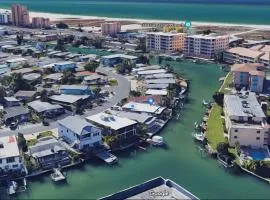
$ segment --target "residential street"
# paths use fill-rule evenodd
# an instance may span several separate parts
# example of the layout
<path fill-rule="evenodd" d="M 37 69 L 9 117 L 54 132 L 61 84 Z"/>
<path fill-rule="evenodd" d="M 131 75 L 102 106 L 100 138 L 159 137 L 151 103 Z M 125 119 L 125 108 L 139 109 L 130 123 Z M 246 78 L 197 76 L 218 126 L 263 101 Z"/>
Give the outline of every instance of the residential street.
<path fill-rule="evenodd" d="M 116 94 L 107 102 L 103 104 L 85 112 L 82 116 L 85 117 L 99 113 L 105 110 L 118 103 L 124 98 L 128 97 L 129 96 L 130 88 L 130 82 L 124 77 L 111 71 L 111 69 L 109 68 L 101 67 L 97 69 L 97 72 L 100 72 L 105 74 L 112 78 L 115 78 L 119 84 L 115 87 L 113 92 Z M 24 127 L 19 127 L 18 129 L 14 130 L 7 129 L 3 130 L 0 130 L 0 137 L 17 134 L 19 132 L 24 134 L 28 134 L 40 132 L 56 128 L 57 126 L 57 122 L 55 121 L 51 122 L 49 126 L 44 126 L 41 124 L 36 124 Z"/>

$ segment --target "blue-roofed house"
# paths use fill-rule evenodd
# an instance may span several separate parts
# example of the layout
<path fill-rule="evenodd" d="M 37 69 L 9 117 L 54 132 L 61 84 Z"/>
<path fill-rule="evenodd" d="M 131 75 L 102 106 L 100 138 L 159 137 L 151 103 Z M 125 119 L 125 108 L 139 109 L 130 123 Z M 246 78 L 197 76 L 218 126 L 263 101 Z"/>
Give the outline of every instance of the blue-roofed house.
<path fill-rule="evenodd" d="M 102 138 L 101 133 L 101 129 L 89 122 L 85 119 L 78 116 L 70 116 L 58 121 L 58 131 L 59 137 L 63 138 L 70 146 L 76 149 L 81 150 L 89 150 L 95 147 L 99 147 L 101 144 Z"/>
<path fill-rule="evenodd" d="M 91 89 L 86 85 L 61 85 L 60 88 L 60 92 L 61 94 L 74 95 L 91 95 L 92 93 Z"/>
<path fill-rule="evenodd" d="M 65 61 L 67 62 L 55 63 L 54 66 L 54 70 L 58 72 L 61 72 L 65 71 L 70 70 L 74 71 L 76 67 L 76 63 L 75 62 Z"/>

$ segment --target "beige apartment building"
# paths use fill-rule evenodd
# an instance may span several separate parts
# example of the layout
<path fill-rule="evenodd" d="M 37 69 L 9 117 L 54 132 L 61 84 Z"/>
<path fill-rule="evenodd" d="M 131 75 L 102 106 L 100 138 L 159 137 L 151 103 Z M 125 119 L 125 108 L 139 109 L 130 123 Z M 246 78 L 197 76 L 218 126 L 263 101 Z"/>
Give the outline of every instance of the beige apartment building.
<path fill-rule="evenodd" d="M 12 12 L 12 17 L 13 25 L 18 26 L 29 26 L 30 22 L 29 17 L 29 13 L 26 7 L 18 4 L 13 4 L 11 8 Z"/>
<path fill-rule="evenodd" d="M 105 35 L 114 36 L 119 32 L 121 31 L 121 26 L 120 22 L 111 22 L 109 23 L 110 22 L 101 24 L 101 29 L 102 35 Z"/>
<path fill-rule="evenodd" d="M 146 47 L 148 51 L 156 52 L 169 53 L 183 50 L 186 33 L 166 32 L 149 32 L 148 34 L 147 32 L 146 43 Z"/>

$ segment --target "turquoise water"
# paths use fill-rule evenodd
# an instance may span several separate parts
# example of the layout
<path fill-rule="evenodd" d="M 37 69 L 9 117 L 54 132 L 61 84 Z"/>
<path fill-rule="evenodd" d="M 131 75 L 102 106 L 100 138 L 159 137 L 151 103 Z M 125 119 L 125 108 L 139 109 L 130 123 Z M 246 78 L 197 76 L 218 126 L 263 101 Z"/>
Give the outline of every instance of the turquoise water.
<path fill-rule="evenodd" d="M 161 133 L 168 145 L 168 149 L 153 148 L 146 152 L 136 151 L 122 153 L 117 155 L 120 161 L 119 166 L 114 167 L 110 167 L 99 161 L 93 161 L 81 168 L 67 171 L 67 177 L 68 183 L 64 185 L 54 185 L 48 176 L 41 177 L 37 180 L 29 180 L 29 190 L 25 193 L 20 194 L 17 199 L 95 199 L 145 181 L 154 177 L 161 176 L 172 179 L 202 199 L 237 199 L 258 199 L 260 198 L 269 199 L 270 193 L 269 185 L 249 176 L 243 174 L 238 176 L 232 175 L 219 167 L 216 161 L 210 158 L 202 158 L 197 151 L 191 135 L 193 131 L 195 121 L 199 121 L 203 114 L 204 109 L 201 103 L 202 99 L 210 99 L 212 95 L 219 87 L 218 78 L 225 75 L 216 64 L 199 65 L 189 62 L 184 62 L 176 63 L 172 62 L 171 65 L 175 67 L 175 71 L 191 80 L 191 84 L 189 96 L 189 101 L 185 106 L 180 120 L 172 120 Z"/>
<path fill-rule="evenodd" d="M 120 17 L 130 18 L 151 19 L 182 20 L 188 19 L 193 21 L 216 22 L 243 23 L 244 24 L 266 24 L 270 25 L 270 0 L 262 0 L 258 1 L 254 0 L 238 1 L 238 3 L 230 3 L 234 1 L 210 1 L 208 0 L 206 4 L 200 3 L 189 3 L 190 1 L 168 1 L 142 1 L 134 0 L 136 1 L 131 1 L 87 0 L 48 0 L 44 1 L 38 0 L 0 0 L 0 7 L 8 7 L 13 3 L 21 3 L 27 5 L 31 11 L 37 11 L 57 13 L 75 14 L 95 16 Z M 214 3 L 216 2 L 222 2 L 220 3 Z"/>

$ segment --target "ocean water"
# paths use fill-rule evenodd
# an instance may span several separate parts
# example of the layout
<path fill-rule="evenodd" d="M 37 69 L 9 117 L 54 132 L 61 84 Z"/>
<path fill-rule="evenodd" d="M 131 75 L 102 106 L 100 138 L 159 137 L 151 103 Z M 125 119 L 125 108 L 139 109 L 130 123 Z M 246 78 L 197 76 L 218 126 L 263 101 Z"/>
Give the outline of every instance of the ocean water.
<path fill-rule="evenodd" d="M 188 0 L 111 0 L 45 0 L 47 1 L 39 0 L 0 0 L 0 7 L 8 8 L 13 3 L 21 3 L 27 5 L 31 11 L 37 11 L 57 13 L 75 14 L 95 16 L 118 17 L 130 18 L 151 19 L 178 20 L 188 20 L 206 22 L 224 22 L 231 23 L 254 24 L 263 24 L 270 25 L 270 0 Z"/>

